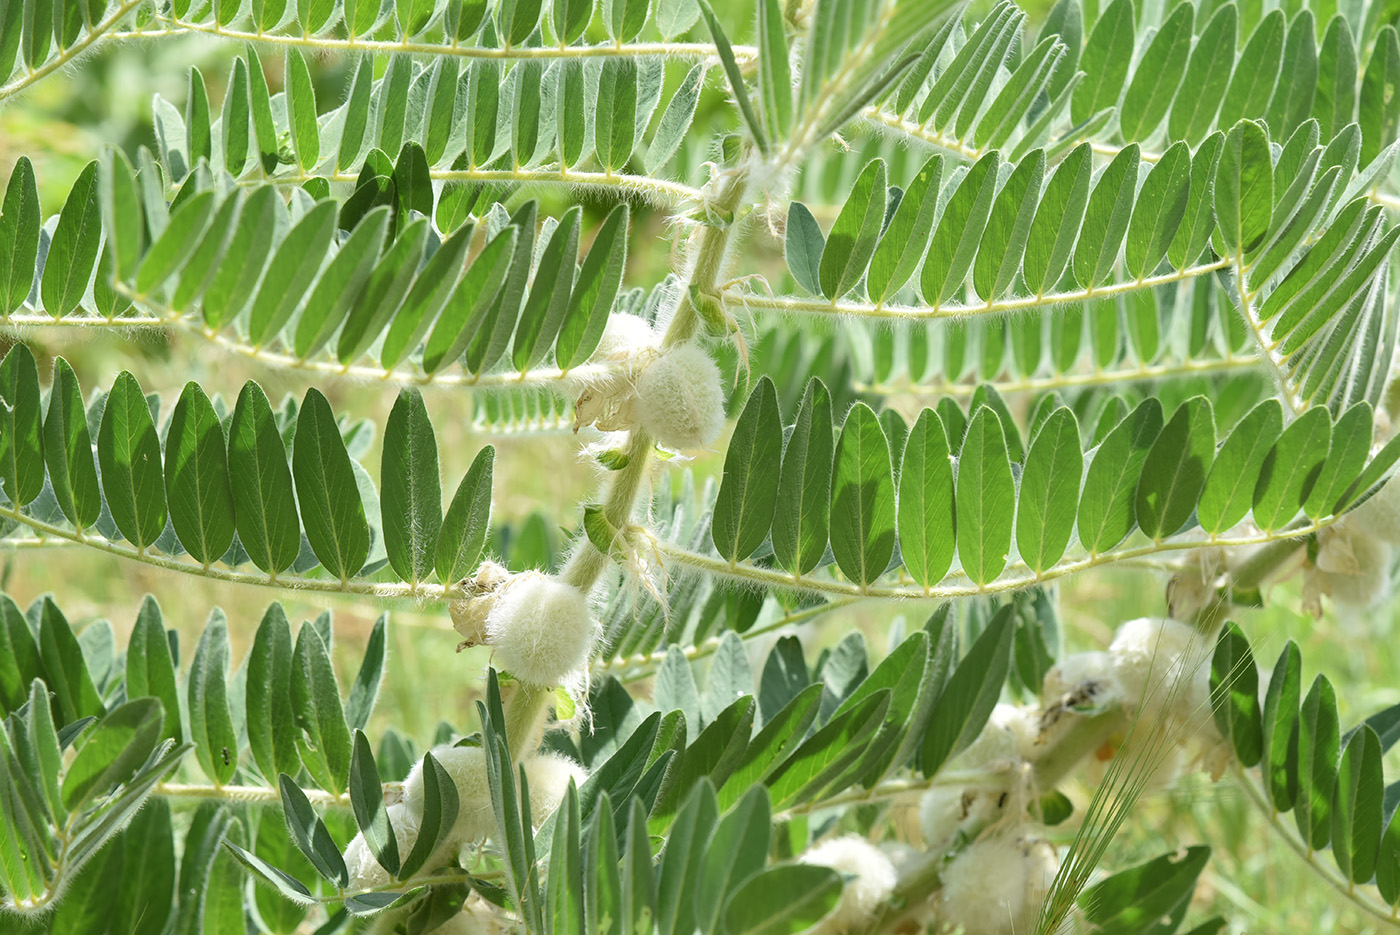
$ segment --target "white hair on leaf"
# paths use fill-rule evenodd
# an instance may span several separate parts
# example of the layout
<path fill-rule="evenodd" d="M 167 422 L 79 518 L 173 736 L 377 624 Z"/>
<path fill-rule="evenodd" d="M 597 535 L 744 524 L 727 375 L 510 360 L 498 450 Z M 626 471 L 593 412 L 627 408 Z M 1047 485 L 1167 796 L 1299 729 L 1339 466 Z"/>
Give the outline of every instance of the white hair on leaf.
<path fill-rule="evenodd" d="M 828 867 L 841 873 L 846 878 L 839 902 L 818 927 L 820 931 L 847 932 L 862 929 L 889 899 L 898 880 L 895 867 L 887 855 L 859 835 L 844 835 L 821 842 L 800 856 L 800 863 Z"/>
<path fill-rule="evenodd" d="M 937 902 L 939 916 L 949 928 L 961 927 L 969 935 L 997 935 L 1030 932 L 1058 868 L 1058 858 L 1054 848 L 1042 839 L 1005 836 L 980 839 L 960 853 L 942 872 L 942 890 Z"/>
<path fill-rule="evenodd" d="M 485 620 L 485 642 L 492 646 L 494 662 L 524 684 L 539 687 L 554 687 L 576 679 L 578 672 L 585 671 L 597 636 L 584 593 L 557 577 L 537 572 L 524 572 L 513 577 L 499 592 Z"/>
<path fill-rule="evenodd" d="M 704 349 L 692 342 L 671 348 L 643 370 L 637 382 L 636 412 L 640 425 L 664 447 L 679 450 L 702 448 L 718 439 L 724 425 L 724 397 L 719 369 Z"/>
<path fill-rule="evenodd" d="M 344 853 L 344 860 L 348 871 L 350 891 L 359 891 L 385 886 L 392 882 L 392 876 L 377 862 L 362 833 L 351 840 Z M 414 811 L 402 802 L 387 807 L 387 814 L 394 831 L 396 844 L 401 862 L 411 852 L 418 839 L 421 811 Z"/>

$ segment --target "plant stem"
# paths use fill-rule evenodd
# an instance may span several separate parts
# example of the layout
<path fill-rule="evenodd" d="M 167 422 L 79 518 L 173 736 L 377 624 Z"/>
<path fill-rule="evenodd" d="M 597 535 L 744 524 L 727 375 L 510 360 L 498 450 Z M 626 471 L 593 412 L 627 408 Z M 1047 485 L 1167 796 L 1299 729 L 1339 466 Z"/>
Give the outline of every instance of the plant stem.
<path fill-rule="evenodd" d="M 698 236 L 694 264 L 687 286 L 704 292 L 714 292 L 727 254 L 733 223 L 732 219 L 742 202 L 747 190 L 748 174 L 740 169 L 727 176 L 713 202 L 707 201 L 700 211 L 718 220 L 703 227 Z M 614 474 L 612 486 L 604 503 L 604 514 L 613 529 L 622 529 L 630 523 L 640 493 L 651 466 L 653 439 L 639 425 L 632 428 L 628 445 L 626 465 Z M 607 565 L 608 558 L 594 546 L 586 536 L 581 538 L 563 573 L 564 580 L 588 594 Z M 663 347 L 670 347 L 690 339 L 698 325 L 698 315 L 686 294 L 663 339 Z"/>

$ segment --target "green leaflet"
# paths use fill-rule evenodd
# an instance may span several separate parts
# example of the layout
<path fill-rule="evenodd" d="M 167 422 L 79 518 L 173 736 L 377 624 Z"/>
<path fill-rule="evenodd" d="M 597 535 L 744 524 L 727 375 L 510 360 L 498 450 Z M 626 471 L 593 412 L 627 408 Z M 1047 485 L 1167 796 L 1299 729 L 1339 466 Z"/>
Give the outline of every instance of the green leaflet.
<path fill-rule="evenodd" d="M 1194 6 L 1187 2 L 1178 3 L 1164 20 L 1139 61 L 1123 98 L 1119 124 L 1124 140 L 1139 141 L 1147 139 L 1156 129 L 1166 115 L 1184 75 L 1191 49 L 1194 21 Z"/>
<path fill-rule="evenodd" d="M 1268 399 L 1255 406 L 1234 428 L 1219 449 L 1200 494 L 1198 506 L 1198 519 L 1203 529 L 1212 534 L 1219 534 L 1239 523 L 1252 507 L 1253 493 L 1261 469 L 1283 429 L 1283 408 L 1277 399 Z"/>
<path fill-rule="evenodd" d="M 223 555 L 232 543 L 235 530 L 234 503 L 230 482 L 223 429 L 211 403 L 198 384 L 191 382 L 186 385 L 172 413 L 167 430 L 165 465 L 165 486 L 171 522 L 181 542 L 193 558 L 206 566 Z"/>
<path fill-rule="evenodd" d="M 1325 463 L 1331 446 L 1332 420 L 1326 407 L 1317 407 L 1307 411 L 1286 428 L 1262 463 L 1253 498 L 1253 519 L 1260 528 L 1270 530 L 1281 528 L 1293 519 L 1309 496 Z"/>
<path fill-rule="evenodd" d="M 828 546 L 831 470 L 833 458 L 832 407 L 829 392 L 819 379 L 813 378 L 808 384 L 797 413 L 793 430 L 784 447 L 772 526 L 772 546 L 779 563 L 791 573 L 799 575 L 808 573 L 820 563 Z"/>
<path fill-rule="evenodd" d="M 916 582 L 926 588 L 934 587 L 946 575 L 951 565 L 956 540 L 957 514 L 954 504 L 954 481 L 950 445 L 942 422 L 934 410 L 924 409 L 916 421 L 905 444 L 900 471 L 897 520 L 902 561 L 906 569 Z"/>
<path fill-rule="evenodd" d="M 595 236 L 575 283 L 564 316 L 556 346 L 556 359 L 560 369 L 566 370 L 587 360 L 597 348 L 619 288 L 626 263 L 629 211 L 625 202 L 613 209 Z"/>
<path fill-rule="evenodd" d="M 1149 452 L 1163 426 L 1162 405 L 1154 398 L 1148 398 L 1114 428 L 1097 448 L 1087 472 L 1078 514 L 1078 534 L 1081 544 L 1092 554 L 1104 552 L 1121 542 L 1134 526 L 1134 495 Z"/>
<path fill-rule="evenodd" d="M 1227 134 L 1216 171 L 1214 198 L 1217 226 L 1216 252 L 1225 255 L 1234 255 L 1257 247 L 1268 231 L 1273 210 L 1273 166 L 1267 135 L 1262 126 L 1252 121 L 1241 121 Z"/>
<path fill-rule="evenodd" d="M 1166 255 L 1186 215 L 1191 192 L 1191 160 L 1189 150 L 1184 142 L 1177 142 L 1170 147 L 1150 170 L 1134 205 L 1126 236 L 1124 262 L 1129 273 L 1139 279 L 1153 274 Z"/>
<path fill-rule="evenodd" d="M 886 167 L 882 158 L 868 163 L 857 179 L 841 211 L 828 234 L 818 269 L 818 278 L 822 295 L 835 301 L 851 290 L 861 278 L 875 251 L 885 213 Z"/>
<path fill-rule="evenodd" d="M 1081 287 L 1093 287 L 1105 281 L 1117 260 L 1119 249 L 1128 227 L 1135 197 L 1140 159 L 1139 147 L 1130 143 L 1113 160 L 1099 177 L 1089 198 L 1083 225 L 1074 257 L 1073 272 Z M 1130 0 L 1117 0 L 1117 4 L 1130 4 Z"/>
<path fill-rule="evenodd" d="M 974 414 L 962 443 L 957 472 L 956 506 L 957 550 L 963 572 L 976 583 L 985 585 L 999 576 L 1009 559 L 1014 514 L 1015 490 L 1002 422 L 993 409 L 983 406 Z"/>
<path fill-rule="evenodd" d="M 847 577 L 863 586 L 873 583 L 885 570 L 893 555 L 895 540 L 895 492 L 888 443 L 875 413 L 863 403 L 857 403 L 848 413 L 837 442 L 832 480 L 831 521 L 831 546 L 838 565 Z"/>
<path fill-rule="evenodd" d="M 82 299 L 97 260 L 102 231 L 96 174 L 98 163 L 93 161 L 85 167 L 76 180 L 63 207 L 48 250 L 39 290 L 44 309 L 53 317 L 59 318 L 76 309 Z M 22 242 L 21 249 L 15 251 L 15 260 L 24 252 Z"/>
<path fill-rule="evenodd" d="M 1262 771 L 1265 791 L 1274 808 L 1285 813 L 1293 807 L 1298 792 L 1297 753 L 1295 731 L 1298 721 L 1301 696 L 1301 655 L 1297 644 L 1289 640 L 1280 655 L 1272 672 L 1265 696 L 1262 717 Z"/>
<path fill-rule="evenodd" d="M 1002 188 L 993 206 L 973 268 L 973 284 L 977 295 L 990 303 L 1009 289 L 1020 266 L 1038 204 L 1045 171 L 1045 155 L 1043 150 L 1036 150 L 1021 161 Z"/>
<path fill-rule="evenodd" d="M 921 276 L 921 294 L 928 305 L 936 307 L 953 297 L 972 263 L 991 213 L 1000 159 L 1000 154 L 994 151 L 980 159 L 963 178 L 945 208 L 934 233 Z"/>
<path fill-rule="evenodd" d="M 1168 137 L 1173 140 L 1183 140 L 1194 145 L 1204 138 L 1213 124 L 1227 88 L 1234 64 L 1238 23 L 1238 11 L 1234 2 L 1221 5 L 1200 32 L 1168 120 Z"/>
<path fill-rule="evenodd" d="M 267 609 L 255 633 L 247 664 L 246 712 L 249 743 L 254 762 L 265 778 L 300 769 L 300 757 L 296 743 L 297 730 L 291 705 L 291 691 L 293 644 L 289 623 L 281 604 L 273 603 Z"/>
<path fill-rule="evenodd" d="M 773 519 L 781 470 L 782 428 L 776 393 L 772 381 L 764 377 L 751 395 L 735 426 L 726 455 L 723 476 L 715 504 L 712 525 L 712 537 L 718 552 L 731 563 L 743 560 L 755 551 L 767 535 Z"/>
<path fill-rule="evenodd" d="M 807 207 L 795 199 L 790 203 L 787 218 L 785 241 L 785 257 L 788 268 L 799 286 L 814 295 L 822 295 L 819 275 L 819 268 L 825 245 L 825 238 L 817 222 Z"/>
<path fill-rule="evenodd" d="M 1217 641 L 1211 662 L 1210 685 L 1214 721 L 1221 735 L 1229 741 L 1241 765 L 1245 767 L 1258 765 L 1263 752 L 1263 725 L 1258 693 L 1258 673 L 1248 641 L 1236 623 L 1227 622 Z"/>
<path fill-rule="evenodd" d="M 751 876 L 734 891 L 723 907 L 723 930 L 730 935 L 791 935 L 809 929 L 832 910 L 841 894 L 842 880 L 839 874 L 827 867 L 799 864 L 773 866 Z"/>
<path fill-rule="evenodd" d="M 1087 143 L 1075 148 L 1059 165 L 1046 185 L 1026 242 L 1023 265 L 1024 281 L 1029 291 L 1038 296 L 1053 288 L 1060 278 L 1072 254 L 1089 199 L 1093 169 L 1091 148 Z"/>
<path fill-rule="evenodd" d="M 264 276 L 251 308 L 249 322 L 249 339 L 256 345 L 264 344 L 276 336 L 287 323 L 318 272 L 328 251 L 335 228 L 336 203 L 330 199 L 320 202 L 293 227 L 279 246 Z"/>
<path fill-rule="evenodd" d="M 138 548 L 143 550 L 154 544 L 164 529 L 167 515 L 159 438 L 145 397 L 137 381 L 129 372 L 123 371 L 118 377 L 107 398 L 98 435 L 97 449 L 102 485 L 113 520 L 121 534 Z"/>
<path fill-rule="evenodd" d="M 319 391 L 309 388 L 302 402 L 294 442 L 292 472 L 307 538 L 318 559 L 331 575 L 345 580 L 357 574 L 369 553 L 370 531 L 349 456 L 329 403 Z"/>
<path fill-rule="evenodd" d="M 235 523 L 240 544 L 257 567 L 273 576 L 291 566 L 299 553 L 301 536 L 293 490 L 292 474 L 287 465 L 286 451 L 266 396 L 256 383 L 249 381 L 240 392 L 229 427 L 228 466 L 235 507 Z"/>
<path fill-rule="evenodd" d="M 1149 537 L 1160 540 L 1180 531 L 1193 512 L 1213 461 L 1215 449 L 1215 427 L 1212 407 L 1206 397 L 1198 396 L 1184 401 L 1157 437 L 1145 460 L 1136 493 L 1135 510 L 1138 527 Z"/>
<path fill-rule="evenodd" d="M 931 714 L 922 749 L 921 770 L 924 776 L 934 777 L 944 765 L 973 742 L 982 731 L 995 706 L 1009 670 L 1014 626 L 1013 605 L 1007 604 L 1000 609 L 976 639 L 948 678 Z"/>
<path fill-rule="evenodd" d="M 878 304 L 884 302 L 905 285 L 925 253 L 935 218 L 944 162 L 942 154 L 930 158 L 914 177 L 879 240 L 870 260 L 866 286 L 869 297 Z M 803 232 L 792 230 L 794 210 L 807 210 L 794 201 L 789 213 L 788 238 L 803 237 Z M 806 288 L 806 284 L 793 266 L 792 253 L 801 251 L 800 241 L 797 250 L 789 250 L 789 264 L 800 284 Z M 823 249 L 818 241 L 817 253 Z M 808 212 L 803 220 L 811 217 Z"/>
<path fill-rule="evenodd" d="M 459 581 L 474 569 L 484 547 L 489 529 L 489 523 L 495 449 L 488 445 L 479 452 L 457 489 L 441 525 L 435 550 L 434 568 L 441 583 L 452 584 Z"/>
<path fill-rule="evenodd" d="M 420 392 L 412 387 L 400 391 L 385 426 L 381 470 L 381 503 L 383 535 L 390 565 L 402 579 L 414 583 L 426 579 L 433 569 L 436 549 L 442 522 L 441 487 L 438 471 L 438 451 L 436 437 Z"/>
<path fill-rule="evenodd" d="M 1331 838 L 1331 815 L 1340 749 L 1340 730 L 1334 690 L 1325 676 L 1319 674 L 1303 700 L 1297 724 L 1296 758 L 1298 785 L 1294 808 L 1295 822 L 1302 840 L 1315 849 L 1324 848 Z"/>
<path fill-rule="evenodd" d="M 147 595 L 143 601 L 133 626 L 126 654 L 125 674 L 128 697 L 135 698 L 149 696 L 159 699 L 164 709 L 164 725 L 160 737 L 182 742 L 181 710 L 179 700 L 175 663 L 159 607 L 154 598 Z"/>
<path fill-rule="evenodd" d="M 42 220 L 33 165 L 27 157 L 20 156 L 11 172 L 3 202 L 0 206 L 0 313 L 7 315 L 24 305 L 32 287 Z"/>
<path fill-rule="evenodd" d="M 222 612 L 216 610 L 210 617 L 197 645 L 190 669 L 187 691 L 191 739 L 195 745 L 195 754 L 204 773 L 217 784 L 226 784 L 232 779 L 238 764 L 238 740 L 229 701 L 227 681 L 230 657 L 227 624 Z"/>
<path fill-rule="evenodd" d="M 0 363 L 0 487 L 12 505 L 23 506 L 34 500 L 43 491 L 45 475 L 45 435 L 42 420 L 41 394 L 35 358 L 26 344 L 14 344 Z M 82 408 L 79 402 L 77 418 L 81 418 Z"/>
<path fill-rule="evenodd" d="M 1074 526 L 1083 471 L 1083 456 L 1080 448 L 1079 425 L 1071 409 L 1059 407 L 1049 416 L 1032 441 L 1022 474 L 1016 517 L 1016 540 L 1018 552 L 1031 570 L 1040 573 L 1053 566 L 1063 556 Z"/>
<path fill-rule="evenodd" d="M 1086 41 L 1078 67 L 1087 77 L 1075 90 L 1071 102 L 1071 121 L 1076 124 L 1082 123 L 1103 109 L 1117 105 L 1128 72 L 1135 40 L 1135 9 L 1133 0 L 1115 0 L 1102 13 Z"/>

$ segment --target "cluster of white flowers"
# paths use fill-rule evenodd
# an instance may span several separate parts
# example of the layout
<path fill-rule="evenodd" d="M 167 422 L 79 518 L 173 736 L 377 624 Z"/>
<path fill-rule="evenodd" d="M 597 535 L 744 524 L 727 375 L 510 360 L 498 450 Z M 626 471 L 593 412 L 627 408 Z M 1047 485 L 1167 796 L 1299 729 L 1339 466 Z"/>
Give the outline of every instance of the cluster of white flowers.
<path fill-rule="evenodd" d="M 602 431 L 618 431 L 640 426 L 662 446 L 679 451 L 707 447 L 719 437 L 724 425 L 724 396 L 719 369 L 702 346 L 689 342 L 661 351 L 656 335 L 643 320 L 629 315 L 613 315 L 594 358 L 626 363 L 607 377 L 593 381 L 581 391 L 575 403 L 575 430 L 590 424 Z"/>
<path fill-rule="evenodd" d="M 572 686 L 586 679 L 586 669 L 598 634 L 584 593 L 558 577 L 534 571 L 511 575 L 495 562 L 485 561 L 475 577 L 463 583 L 466 596 L 452 603 L 450 610 L 454 626 L 463 637 L 459 650 L 481 644 L 491 646 L 495 665 L 525 684 L 536 687 Z"/>
<path fill-rule="evenodd" d="M 1060 864 L 1054 847 L 1040 838 L 1005 834 L 980 839 L 958 854 L 941 873 L 942 887 L 936 906 L 937 915 L 950 930 L 960 928 L 968 935 L 995 935 L 1030 931 Z"/>
<path fill-rule="evenodd" d="M 485 753 L 481 747 L 442 745 L 429 751 L 454 783 L 459 804 L 456 820 L 439 851 L 424 864 L 423 871 L 429 871 L 456 857 L 462 850 L 483 840 L 495 830 L 495 818 L 491 800 Z M 563 800 L 571 780 L 580 787 L 588 777 L 587 770 L 567 757 L 551 752 L 535 752 L 526 757 L 523 763 L 529 787 L 532 823 L 537 830 Z M 407 857 L 417 840 L 424 810 L 425 787 L 423 758 L 415 765 L 404 782 L 401 802 L 388 806 L 388 816 L 394 830 L 401 859 Z M 349 888 L 353 891 L 385 886 L 390 883 L 390 875 L 376 861 L 363 836 L 359 833 L 345 850 L 345 859 L 351 879 Z"/>
<path fill-rule="evenodd" d="M 845 882 L 838 904 L 822 921 L 815 931 L 832 934 L 858 931 L 864 927 L 888 901 L 893 893 L 897 880 L 896 870 L 889 857 L 879 849 L 858 835 L 844 835 L 821 842 L 803 854 L 800 863 L 828 867 L 842 874 Z"/>
<path fill-rule="evenodd" d="M 1321 598 L 1325 595 L 1344 607 L 1365 608 L 1375 606 L 1391 594 L 1395 547 L 1400 545 L 1400 483 L 1392 480 L 1359 506 L 1331 526 L 1318 532 L 1316 558 L 1307 566 L 1304 583 L 1304 606 L 1319 617 L 1322 610 Z"/>

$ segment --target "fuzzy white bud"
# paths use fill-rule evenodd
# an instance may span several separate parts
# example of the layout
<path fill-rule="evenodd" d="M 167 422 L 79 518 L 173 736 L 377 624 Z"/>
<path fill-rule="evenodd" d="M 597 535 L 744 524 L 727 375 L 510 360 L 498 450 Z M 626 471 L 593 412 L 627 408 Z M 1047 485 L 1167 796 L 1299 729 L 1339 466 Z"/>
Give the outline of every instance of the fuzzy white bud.
<path fill-rule="evenodd" d="M 1316 565 L 1310 572 L 1306 590 L 1327 595 L 1339 604 L 1359 608 L 1374 606 L 1391 593 L 1391 550 L 1384 540 L 1374 536 L 1370 527 L 1384 525 L 1376 522 L 1362 522 L 1361 517 L 1349 518 L 1319 532 Z"/>
<path fill-rule="evenodd" d="M 377 861 L 362 834 L 357 834 L 346 848 L 344 858 L 350 879 L 348 890 L 359 891 L 388 885 L 392 879 L 389 873 Z M 387 807 L 387 814 L 394 831 L 397 848 L 401 860 L 407 857 L 416 843 L 418 838 L 421 812 L 410 809 L 406 804 L 399 803 Z"/>
<path fill-rule="evenodd" d="M 450 843 L 460 844 L 482 840 L 496 827 L 490 796 L 485 753 L 482 748 L 442 745 L 432 749 L 430 753 L 451 779 L 456 788 L 459 804 L 457 819 L 448 839 Z M 423 813 L 425 792 L 423 771 L 426 760 L 421 758 L 411 770 L 403 785 L 403 805 L 420 821 Z"/>
<path fill-rule="evenodd" d="M 1039 728 L 1036 713 L 1030 709 L 1002 703 L 995 706 L 982 732 L 956 759 L 953 768 L 961 769 L 996 765 L 1034 757 Z"/>
<path fill-rule="evenodd" d="M 1042 686 L 1041 695 L 1047 704 L 1057 701 L 1067 694 L 1084 696 L 1083 704 L 1101 703 L 1117 696 L 1121 693 L 1114 671 L 1112 660 L 1107 652 L 1091 651 L 1062 657 L 1045 675 Z"/>
<path fill-rule="evenodd" d="M 703 448 L 717 439 L 724 426 L 724 398 L 719 370 L 704 349 L 694 343 L 686 343 L 670 349 L 644 369 L 637 382 L 637 415 L 641 426 L 663 446 L 678 450 Z"/>
<path fill-rule="evenodd" d="M 1384 486 L 1348 515 L 1349 520 L 1370 537 L 1395 546 L 1400 546 L 1400 479 L 1392 478 Z"/>
<path fill-rule="evenodd" d="M 532 820 L 537 828 L 563 803 L 571 779 L 577 786 L 582 786 L 589 774 L 585 768 L 563 755 L 546 751 L 537 754 L 527 759 L 524 764 L 529 787 Z"/>
<path fill-rule="evenodd" d="M 485 641 L 493 647 L 493 657 L 497 666 L 527 685 L 546 687 L 558 686 L 587 665 L 595 639 L 595 630 L 584 593 L 556 577 L 537 572 L 526 572 L 515 576 L 498 592 L 485 620 Z"/>
<path fill-rule="evenodd" d="M 893 893 L 897 880 L 895 867 L 887 855 L 859 835 L 846 835 L 821 842 L 801 856 L 800 863 L 828 867 L 841 873 L 846 880 L 837 906 L 818 927 L 818 931 L 847 932 L 861 929 L 870 921 Z"/>
<path fill-rule="evenodd" d="M 961 927 L 969 935 L 995 935 L 1030 931 L 1059 866 L 1055 849 L 1042 839 L 1008 836 L 978 840 L 957 856 L 942 872 L 942 888 L 938 903 L 939 915 L 949 928 Z"/>
<path fill-rule="evenodd" d="M 1121 624 L 1108 651 L 1115 678 L 1122 689 L 1125 703 L 1139 707 L 1144 718 L 1153 723 L 1166 715 L 1180 727 L 1196 728 L 1210 721 L 1210 649 L 1205 639 L 1190 625 L 1170 619 L 1141 618 Z"/>
<path fill-rule="evenodd" d="M 639 316 L 625 313 L 614 313 L 609 317 L 597 347 L 588 361 L 596 362 L 625 359 L 642 350 L 659 347 L 660 340 L 649 322 Z"/>

